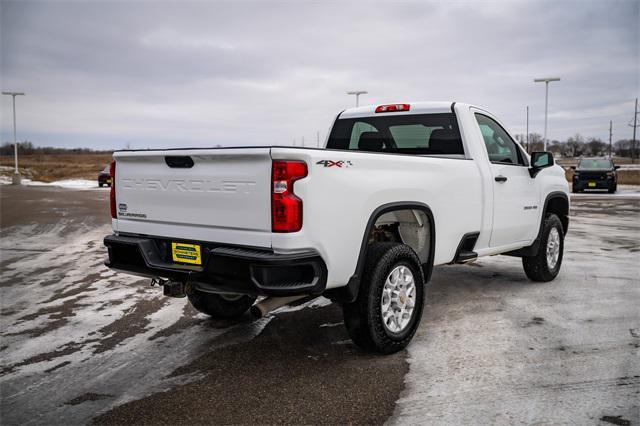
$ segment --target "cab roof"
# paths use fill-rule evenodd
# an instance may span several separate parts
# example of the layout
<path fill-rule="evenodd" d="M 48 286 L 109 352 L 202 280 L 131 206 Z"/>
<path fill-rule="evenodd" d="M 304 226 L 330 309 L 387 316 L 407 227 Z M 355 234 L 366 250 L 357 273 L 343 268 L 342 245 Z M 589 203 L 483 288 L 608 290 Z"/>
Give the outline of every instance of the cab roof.
<path fill-rule="evenodd" d="M 352 118 L 383 115 L 389 114 L 389 113 L 376 113 L 376 108 L 382 105 L 403 105 L 407 104 L 410 106 L 408 111 L 397 111 L 390 113 L 394 115 L 426 114 L 433 113 L 450 113 L 455 102 L 451 101 L 433 101 L 429 102 L 423 101 L 418 102 L 402 102 L 396 103 L 390 102 L 372 105 L 369 105 L 346 109 L 339 115 L 338 119 L 348 118 Z"/>

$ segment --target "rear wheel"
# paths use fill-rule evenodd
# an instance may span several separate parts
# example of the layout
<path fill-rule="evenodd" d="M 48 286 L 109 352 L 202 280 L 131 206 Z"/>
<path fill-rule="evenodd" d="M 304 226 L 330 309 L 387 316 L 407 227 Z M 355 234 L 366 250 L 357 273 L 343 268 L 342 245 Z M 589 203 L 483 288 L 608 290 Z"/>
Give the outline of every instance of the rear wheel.
<path fill-rule="evenodd" d="M 572 187 L 572 191 L 573 193 L 577 193 L 580 192 L 580 191 L 576 185 L 573 185 Z"/>
<path fill-rule="evenodd" d="M 229 318 L 242 316 L 253 304 L 257 298 L 245 295 L 227 294 L 217 294 L 202 292 L 194 289 L 188 296 L 189 301 L 196 310 L 216 318 Z"/>
<path fill-rule="evenodd" d="M 103 183 L 99 182 L 99 187 L 103 187 Z"/>
<path fill-rule="evenodd" d="M 608 188 L 608 193 L 615 193 L 617 189 L 617 184 L 614 184 Z"/>
<path fill-rule="evenodd" d="M 523 267 L 528 278 L 534 281 L 543 282 L 547 282 L 553 280 L 558 274 L 562 263 L 564 243 L 564 236 L 563 227 L 561 222 L 557 215 L 553 214 L 549 214 L 546 218 L 543 225 L 540 247 L 537 254 L 533 256 L 522 257 Z"/>
<path fill-rule="evenodd" d="M 357 345 L 366 350 L 386 354 L 397 352 L 407 346 L 418 328 L 422 314 L 424 297 L 424 279 L 419 259 L 413 250 L 407 245 L 395 243 L 375 243 L 368 249 L 364 276 L 356 299 L 353 303 L 343 304 L 343 311 L 345 324 L 351 338 Z"/>

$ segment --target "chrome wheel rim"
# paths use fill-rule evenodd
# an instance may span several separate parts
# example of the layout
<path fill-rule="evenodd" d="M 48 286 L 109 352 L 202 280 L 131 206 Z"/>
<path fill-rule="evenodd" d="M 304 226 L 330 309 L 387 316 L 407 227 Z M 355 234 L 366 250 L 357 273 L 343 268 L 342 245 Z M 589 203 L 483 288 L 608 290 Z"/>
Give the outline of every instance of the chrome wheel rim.
<path fill-rule="evenodd" d="M 559 258 L 560 250 L 560 236 L 558 231 L 555 227 L 550 230 L 548 237 L 546 251 L 547 266 L 552 270 L 556 267 Z"/>
<path fill-rule="evenodd" d="M 416 299 L 416 289 L 414 277 L 410 269 L 405 266 L 401 265 L 394 268 L 388 276 L 384 284 L 381 301 L 381 307 L 382 321 L 386 330 L 395 334 L 399 333 L 406 329 L 412 318 Z"/>

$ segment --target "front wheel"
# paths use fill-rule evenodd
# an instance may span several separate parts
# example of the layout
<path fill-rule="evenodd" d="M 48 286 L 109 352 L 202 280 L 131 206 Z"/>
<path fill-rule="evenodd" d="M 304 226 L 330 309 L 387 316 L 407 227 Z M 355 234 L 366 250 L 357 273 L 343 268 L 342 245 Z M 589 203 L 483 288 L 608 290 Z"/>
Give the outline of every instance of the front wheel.
<path fill-rule="evenodd" d="M 395 243 L 375 243 L 368 248 L 364 276 L 356 300 L 343 306 L 344 321 L 349 334 L 355 344 L 366 350 L 386 354 L 397 352 L 407 346 L 418 328 L 422 314 L 424 298 L 424 279 L 419 259 L 413 250 L 407 245 Z"/>
<path fill-rule="evenodd" d="M 540 246 L 536 255 L 522 257 L 523 267 L 528 278 L 534 281 L 543 282 L 547 282 L 552 280 L 558 275 L 561 265 L 563 257 L 564 239 L 563 225 L 557 215 L 553 214 L 549 214 L 545 219 L 542 231 Z"/>
<path fill-rule="evenodd" d="M 188 297 L 189 301 L 196 310 L 216 318 L 230 318 L 242 316 L 253 304 L 257 298 L 245 295 L 215 294 L 194 290 Z"/>

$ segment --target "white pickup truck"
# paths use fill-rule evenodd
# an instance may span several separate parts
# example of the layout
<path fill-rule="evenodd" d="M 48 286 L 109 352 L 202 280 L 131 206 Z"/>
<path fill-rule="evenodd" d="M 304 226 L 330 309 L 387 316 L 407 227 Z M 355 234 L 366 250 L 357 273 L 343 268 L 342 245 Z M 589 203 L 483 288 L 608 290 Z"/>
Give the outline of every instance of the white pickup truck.
<path fill-rule="evenodd" d="M 110 198 L 113 232 L 104 241 L 109 253 L 107 265 L 117 270 L 153 278 L 169 296 L 187 297 L 196 309 L 214 317 L 242 316 L 248 309 L 259 315 L 295 300 L 322 295 L 342 305 L 346 327 L 354 342 L 367 350 L 390 354 L 408 345 L 421 320 L 426 286 L 434 266 L 472 261 L 479 257 L 500 254 L 522 257 L 525 274 L 534 281 L 553 281 L 562 263 L 564 237 L 568 229 L 569 190 L 563 169 L 555 165 L 551 153 L 538 152 L 528 156 L 493 115 L 478 107 L 462 103 L 422 102 L 361 107 L 345 110 L 337 116 L 323 149 L 275 146 L 206 149 L 132 150 L 115 152 L 111 170 L 113 184 Z"/>

